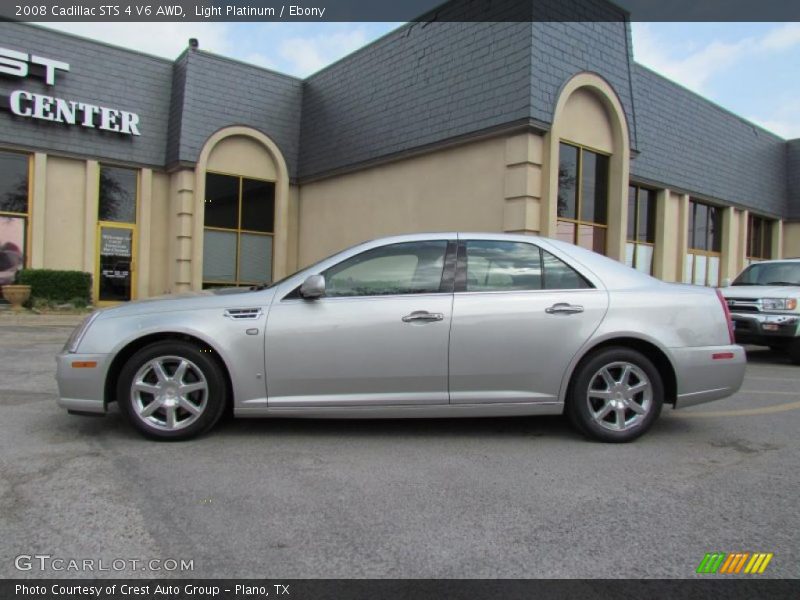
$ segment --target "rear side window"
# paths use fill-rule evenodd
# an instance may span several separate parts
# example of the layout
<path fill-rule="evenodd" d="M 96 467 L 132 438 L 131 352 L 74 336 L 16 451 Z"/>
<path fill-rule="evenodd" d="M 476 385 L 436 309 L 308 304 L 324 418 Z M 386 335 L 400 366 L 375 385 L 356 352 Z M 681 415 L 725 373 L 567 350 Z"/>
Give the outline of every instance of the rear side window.
<path fill-rule="evenodd" d="M 467 266 L 466 291 L 486 291 L 537 290 L 542 289 L 542 269 L 540 249 L 532 244 L 523 243 L 479 240 L 466 242 Z"/>
<path fill-rule="evenodd" d="M 555 256 L 548 252 L 543 250 L 542 254 L 544 275 L 546 283 L 546 289 L 584 289 L 593 287 L 585 278 L 571 267 Z"/>
<path fill-rule="evenodd" d="M 587 280 L 568 265 L 553 255 L 533 244 L 518 242 L 483 240 L 466 241 L 466 274 L 465 291 L 520 291 L 550 289 L 579 289 L 592 287 Z"/>

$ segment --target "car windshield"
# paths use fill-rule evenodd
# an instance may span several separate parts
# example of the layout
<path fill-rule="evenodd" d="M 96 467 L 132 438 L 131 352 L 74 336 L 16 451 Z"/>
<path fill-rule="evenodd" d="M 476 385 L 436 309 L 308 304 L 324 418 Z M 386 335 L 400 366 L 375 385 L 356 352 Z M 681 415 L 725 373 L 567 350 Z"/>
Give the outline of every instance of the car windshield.
<path fill-rule="evenodd" d="M 791 285 L 800 286 L 800 262 L 773 262 L 769 263 L 760 263 L 752 264 L 740 274 L 732 284 L 734 286 L 761 285 Z"/>

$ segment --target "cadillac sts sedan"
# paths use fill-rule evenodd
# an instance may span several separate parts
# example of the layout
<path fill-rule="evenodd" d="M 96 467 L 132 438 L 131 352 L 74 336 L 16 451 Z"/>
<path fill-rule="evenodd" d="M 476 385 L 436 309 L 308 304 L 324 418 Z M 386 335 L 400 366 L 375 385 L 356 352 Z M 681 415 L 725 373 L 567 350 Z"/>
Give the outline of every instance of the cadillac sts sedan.
<path fill-rule="evenodd" d="M 445 233 L 384 238 L 352 247 L 271 285 L 246 289 L 223 289 L 135 302 L 92 313 L 72 334 L 58 358 L 59 404 L 73 414 L 105 414 L 113 401 L 142 435 L 161 440 L 187 439 L 210 430 L 228 408 L 238 417 L 374 418 L 524 416 L 566 413 L 577 429 L 590 438 L 607 442 L 630 442 L 650 429 L 666 403 L 678 409 L 730 396 L 740 388 L 745 368 L 745 351 L 734 343 L 727 305 L 715 289 L 664 283 L 598 254 L 557 240 L 518 235 Z"/>

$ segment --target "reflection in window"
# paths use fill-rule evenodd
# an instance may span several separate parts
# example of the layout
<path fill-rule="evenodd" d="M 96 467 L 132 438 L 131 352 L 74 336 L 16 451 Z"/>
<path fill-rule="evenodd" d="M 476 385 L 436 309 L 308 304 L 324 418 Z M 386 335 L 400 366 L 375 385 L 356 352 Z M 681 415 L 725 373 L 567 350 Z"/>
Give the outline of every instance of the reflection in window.
<path fill-rule="evenodd" d="M 208 172 L 206 177 L 204 229 L 203 272 L 204 287 L 248 285 L 267 283 L 272 280 L 275 186 L 274 182 Z"/>
<path fill-rule="evenodd" d="M 542 290 L 542 268 L 540 251 L 537 246 L 526 243 L 490 241 L 468 241 L 466 245 L 467 265 L 466 291 L 525 290 Z"/>
<path fill-rule="evenodd" d="M 721 243 L 722 233 L 722 208 L 700 202 L 692 198 L 689 203 L 688 236 L 688 252 L 684 272 L 684 283 L 692 283 L 698 285 L 718 286 L 720 275 Z"/>
<path fill-rule="evenodd" d="M 609 170 L 609 157 L 584 148 L 561 142 L 559 154 L 557 221 L 556 238 L 605 254 L 606 249 Z"/>
<path fill-rule="evenodd" d="M 633 185 L 629 186 L 626 253 L 626 265 L 648 274 L 652 273 L 656 223 L 656 191 Z"/>
<path fill-rule="evenodd" d="M 467 260 L 466 291 L 517 291 L 551 289 L 578 289 L 592 287 L 584 278 L 568 265 L 553 255 L 532 244 L 519 242 L 492 241 L 476 240 L 466 242 Z"/>
<path fill-rule="evenodd" d="M 109 222 L 136 223 L 137 170 L 117 167 L 100 166 L 100 179 L 98 213 L 98 220 Z"/>
<path fill-rule="evenodd" d="M 363 252 L 332 267 L 323 273 L 326 281 L 326 296 L 333 297 L 435 293 L 440 291 L 447 240 L 399 243 L 384 246 Z"/>
<path fill-rule="evenodd" d="M 17 272 L 24 267 L 26 258 L 28 218 L 29 163 L 27 155 L 8 152 L 0 152 L 0 285 L 13 283 Z"/>

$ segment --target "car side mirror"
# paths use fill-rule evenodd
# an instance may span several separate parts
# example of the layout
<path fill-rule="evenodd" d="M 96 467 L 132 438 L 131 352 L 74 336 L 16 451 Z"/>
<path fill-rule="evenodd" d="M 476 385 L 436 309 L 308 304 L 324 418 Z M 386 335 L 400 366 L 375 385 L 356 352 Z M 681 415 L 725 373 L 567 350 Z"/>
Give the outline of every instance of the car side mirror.
<path fill-rule="evenodd" d="M 730 278 L 724 278 L 721 283 L 721 287 L 726 288 L 731 286 L 731 282 L 732 282 Z"/>
<path fill-rule="evenodd" d="M 325 295 L 325 279 L 323 275 L 319 274 L 307 276 L 300 288 L 300 295 L 306 299 L 316 299 Z"/>

